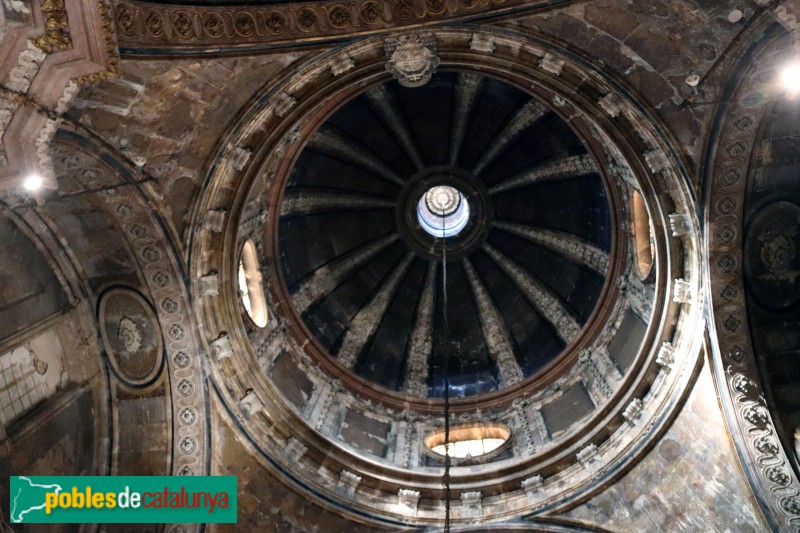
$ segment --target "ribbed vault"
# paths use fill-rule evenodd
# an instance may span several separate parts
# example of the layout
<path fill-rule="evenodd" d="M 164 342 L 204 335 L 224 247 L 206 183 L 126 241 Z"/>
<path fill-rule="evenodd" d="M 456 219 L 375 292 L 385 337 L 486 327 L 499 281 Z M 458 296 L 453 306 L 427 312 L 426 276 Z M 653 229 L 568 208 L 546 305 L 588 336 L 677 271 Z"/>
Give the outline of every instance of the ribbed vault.
<path fill-rule="evenodd" d="M 553 362 L 578 335 L 591 316 L 603 288 L 611 245 L 609 205 L 601 178 L 587 149 L 567 123 L 538 99 L 496 79 L 466 72 L 445 72 L 421 88 L 406 88 L 394 81 L 378 85 L 350 100 L 325 121 L 300 155 L 285 187 L 279 225 L 280 266 L 296 310 L 323 348 L 342 365 L 379 386 L 420 396 L 442 396 L 446 373 L 454 397 L 487 393 L 533 376 Z M 442 240 L 421 230 L 415 211 L 424 191 L 435 184 L 448 184 L 465 193 L 471 215 L 462 233 Z M 442 247 L 448 255 L 447 282 L 448 306 L 444 312 Z"/>

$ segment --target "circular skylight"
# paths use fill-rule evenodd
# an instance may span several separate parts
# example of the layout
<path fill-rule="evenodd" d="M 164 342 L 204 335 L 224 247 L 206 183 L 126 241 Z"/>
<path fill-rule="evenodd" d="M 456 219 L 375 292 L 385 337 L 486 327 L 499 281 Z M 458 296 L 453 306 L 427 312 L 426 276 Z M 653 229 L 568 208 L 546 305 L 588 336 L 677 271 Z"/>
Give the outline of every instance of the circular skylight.
<path fill-rule="evenodd" d="M 445 185 L 439 185 L 430 188 L 422 195 L 418 203 L 417 212 L 418 220 L 421 226 L 426 232 L 435 237 L 445 238 L 455 236 L 466 227 L 469 220 L 470 209 L 465 197 L 460 191 L 453 187 Z"/>

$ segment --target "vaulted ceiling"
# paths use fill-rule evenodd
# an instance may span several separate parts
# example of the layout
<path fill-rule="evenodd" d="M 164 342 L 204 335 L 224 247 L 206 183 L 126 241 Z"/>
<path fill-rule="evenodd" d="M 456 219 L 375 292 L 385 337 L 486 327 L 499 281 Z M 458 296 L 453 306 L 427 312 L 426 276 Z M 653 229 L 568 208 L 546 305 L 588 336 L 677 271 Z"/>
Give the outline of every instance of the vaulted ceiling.
<path fill-rule="evenodd" d="M 790 1 L 502 1 L 436 0 L 275 2 L 4 2 L 0 46 L 2 159 L 0 170 L 0 473 L 15 474 L 237 475 L 241 489 L 238 531 L 403 531 L 441 528 L 447 505 L 463 531 L 509 528 L 556 531 L 795 530 L 800 517 L 797 454 L 797 255 L 800 203 L 795 190 L 798 104 L 778 86 L 779 71 L 794 54 L 800 2 Z M 495 452 L 452 465 L 452 502 L 442 492 L 443 461 L 424 444 L 443 427 L 445 407 L 455 427 L 496 425 L 510 430 L 510 439 Z M 435 186 L 453 186 L 469 209 L 463 230 L 445 239 L 424 228 L 425 193 Z M 265 306 L 266 325 L 257 324 L 242 303 L 245 290 Z M 255 250 L 256 266 L 239 271 L 245 242 Z M 21 185 L 30 172 L 42 176 L 44 188 L 30 192 Z M 0 485 L 0 511 L 8 517 L 6 492 Z M 164 526 L 157 530 L 190 531 L 200 526 Z"/>

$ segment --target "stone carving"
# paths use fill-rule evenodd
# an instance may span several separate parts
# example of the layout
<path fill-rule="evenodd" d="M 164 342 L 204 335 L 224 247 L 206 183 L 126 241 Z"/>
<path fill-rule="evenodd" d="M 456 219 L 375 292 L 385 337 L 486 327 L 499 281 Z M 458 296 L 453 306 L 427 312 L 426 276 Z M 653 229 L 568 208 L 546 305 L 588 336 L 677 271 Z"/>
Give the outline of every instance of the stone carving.
<path fill-rule="evenodd" d="M 221 333 L 218 338 L 210 343 L 211 352 L 217 362 L 221 362 L 221 360 L 229 358 L 233 355 L 233 350 L 229 339 L 226 333 Z"/>
<path fill-rule="evenodd" d="M 101 299 L 98 309 L 98 321 L 100 325 L 100 332 L 109 362 L 117 375 L 129 385 L 137 387 L 149 382 L 158 372 L 163 352 L 162 339 L 158 332 L 157 320 L 151 308 L 141 295 L 132 289 L 118 288 L 106 292 Z"/>
<path fill-rule="evenodd" d="M 675 349 L 671 343 L 666 341 L 662 343 L 657 355 L 656 363 L 664 367 L 668 368 L 672 365 L 674 358 Z"/>
<path fill-rule="evenodd" d="M 539 66 L 544 70 L 553 74 L 557 76 L 561 74 L 565 61 L 562 59 L 549 52 L 541 58 L 539 62 Z"/>
<path fill-rule="evenodd" d="M 284 449 L 285 449 L 287 455 L 292 461 L 296 463 L 300 461 L 303 456 L 307 453 L 307 447 L 300 441 L 294 437 L 290 437 L 287 441 Z"/>
<path fill-rule="evenodd" d="M 418 504 L 421 496 L 419 491 L 407 489 L 400 489 L 398 493 L 398 501 L 400 506 L 409 514 L 413 516 L 417 515 Z"/>
<path fill-rule="evenodd" d="M 653 174 L 657 174 L 669 166 L 669 162 L 664 152 L 659 149 L 655 149 L 647 152 L 644 155 L 645 161 Z"/>
<path fill-rule="evenodd" d="M 673 287 L 673 301 L 681 303 L 693 303 L 694 299 L 693 291 L 690 282 L 682 279 L 675 279 Z"/>
<path fill-rule="evenodd" d="M 10 71 L 6 85 L 8 88 L 19 93 L 26 93 L 46 56 L 44 52 L 35 46 L 29 41 L 26 49 L 21 52 L 18 57 L 17 63 Z"/>
<path fill-rule="evenodd" d="M 52 53 L 72 49 L 72 42 L 69 27 L 66 8 L 64 0 L 44 0 L 41 6 L 41 10 L 44 20 L 45 33 L 34 40 L 34 44 L 46 53 Z"/>
<path fill-rule="evenodd" d="M 794 243 L 788 236 L 779 234 L 773 236 L 765 241 L 761 250 L 761 259 L 771 273 L 778 274 L 786 272 L 789 268 L 796 254 L 796 248 Z"/>
<path fill-rule="evenodd" d="M 618 116 L 622 110 L 622 102 L 621 98 L 617 95 L 613 93 L 609 93 L 603 97 L 598 100 L 598 103 L 601 107 L 609 116 L 613 118 Z"/>
<path fill-rule="evenodd" d="M 263 406 L 261 401 L 253 390 L 249 389 L 239 402 L 239 407 L 247 418 L 251 418 L 253 415 L 262 410 Z"/>
<path fill-rule="evenodd" d="M 436 43 L 432 33 L 411 33 L 387 38 L 384 43 L 385 50 L 388 60 L 386 68 L 398 81 L 402 85 L 406 87 L 419 87 L 426 84 L 431 78 L 441 61 L 436 54 Z"/>
<path fill-rule="evenodd" d="M 494 36 L 482 33 L 474 33 L 470 42 L 470 49 L 481 52 L 490 53 L 494 52 L 495 46 L 495 40 Z"/>
<path fill-rule="evenodd" d="M 252 151 L 249 149 L 237 146 L 232 149 L 231 155 L 231 164 L 236 171 L 238 172 L 243 170 L 250 159 L 252 155 Z"/>
<path fill-rule="evenodd" d="M 225 211 L 221 210 L 210 210 L 206 212 L 204 227 L 210 231 L 217 233 L 221 233 L 224 227 L 225 215 Z"/>
<path fill-rule="evenodd" d="M 526 479 L 521 482 L 521 485 L 526 495 L 528 502 L 531 504 L 535 503 L 543 499 L 545 495 L 542 475 L 537 475 Z"/>
<path fill-rule="evenodd" d="M 673 213 L 669 215 L 670 225 L 673 237 L 678 237 L 686 235 L 692 235 L 693 233 L 691 218 L 688 214 L 682 213 Z"/>
<path fill-rule="evenodd" d="M 362 477 L 346 470 L 342 470 L 340 474 L 336 489 L 341 494 L 348 497 L 353 497 L 357 488 L 361 481 Z"/>
<path fill-rule="evenodd" d="M 479 518 L 483 515 L 482 502 L 482 493 L 479 491 L 470 491 L 468 492 L 462 492 L 460 497 L 461 499 L 463 516 L 467 518 Z"/>
<path fill-rule="evenodd" d="M 640 419 L 643 413 L 643 403 L 640 399 L 634 398 L 628 404 L 623 412 L 623 416 L 627 422 L 631 425 L 635 425 L 638 419 Z"/>
<path fill-rule="evenodd" d="M 595 444 L 590 444 L 578 452 L 576 456 L 578 461 L 583 465 L 586 470 L 593 472 L 597 470 L 602 466 L 602 462 L 598 454 L 598 450 Z"/>
<path fill-rule="evenodd" d="M 217 273 L 209 273 L 208 275 L 204 276 L 198 280 L 199 288 L 201 297 L 212 296 L 217 296 L 219 293 L 219 278 Z"/>
<path fill-rule="evenodd" d="M 354 68 L 355 64 L 354 60 L 347 54 L 340 54 L 330 59 L 328 63 L 331 73 L 336 77 Z"/>
<path fill-rule="evenodd" d="M 119 322 L 117 330 L 117 335 L 125 351 L 132 354 L 138 351 L 142 344 L 142 336 L 141 331 L 135 322 L 133 322 L 128 316 L 123 316 Z"/>

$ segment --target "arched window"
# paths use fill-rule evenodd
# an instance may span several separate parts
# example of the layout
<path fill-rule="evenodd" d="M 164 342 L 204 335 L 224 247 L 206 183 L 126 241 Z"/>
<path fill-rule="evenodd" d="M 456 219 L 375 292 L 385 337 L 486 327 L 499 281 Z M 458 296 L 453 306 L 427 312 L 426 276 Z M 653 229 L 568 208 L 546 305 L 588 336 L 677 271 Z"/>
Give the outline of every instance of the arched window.
<path fill-rule="evenodd" d="M 252 321 L 259 327 L 265 327 L 268 321 L 268 315 L 262 280 L 262 275 L 260 271 L 256 247 L 252 240 L 247 240 L 243 247 L 239 263 L 239 271 L 238 276 L 240 297 L 245 308 Z"/>
<path fill-rule="evenodd" d="M 643 279 L 648 278 L 651 274 L 654 261 L 654 240 L 652 224 L 643 199 L 641 195 L 638 191 L 632 191 L 631 197 L 632 231 L 633 242 L 635 254 L 635 261 L 638 274 Z"/>
<path fill-rule="evenodd" d="M 425 439 L 426 446 L 434 453 L 441 456 L 449 455 L 450 457 L 459 459 L 466 458 L 473 458 L 488 454 L 496 450 L 508 441 L 511 435 L 509 427 L 499 424 L 476 424 L 457 426 L 450 429 L 449 442 L 445 444 L 445 430 L 438 430 L 428 435 Z"/>

